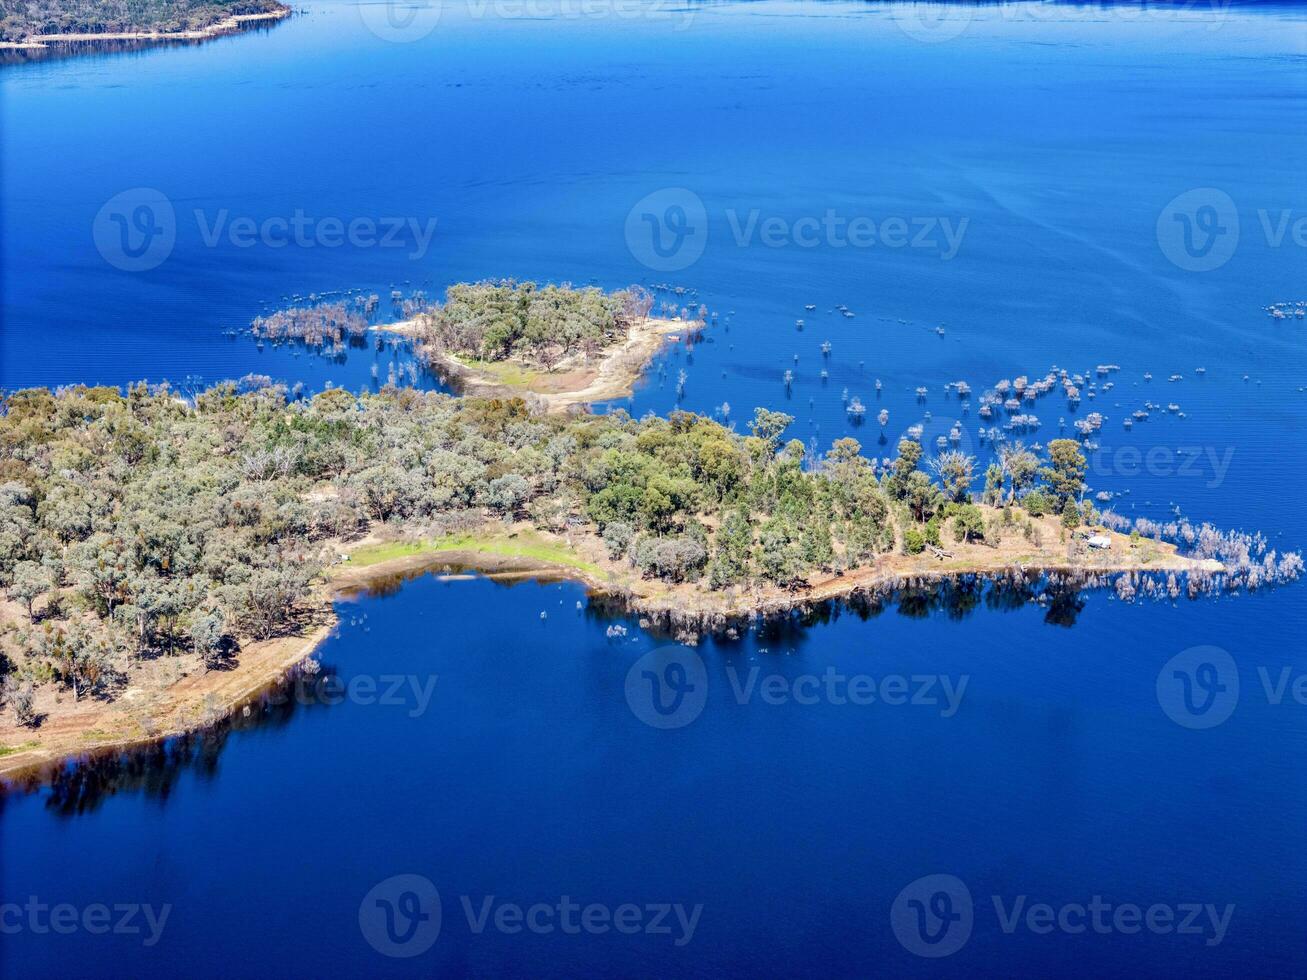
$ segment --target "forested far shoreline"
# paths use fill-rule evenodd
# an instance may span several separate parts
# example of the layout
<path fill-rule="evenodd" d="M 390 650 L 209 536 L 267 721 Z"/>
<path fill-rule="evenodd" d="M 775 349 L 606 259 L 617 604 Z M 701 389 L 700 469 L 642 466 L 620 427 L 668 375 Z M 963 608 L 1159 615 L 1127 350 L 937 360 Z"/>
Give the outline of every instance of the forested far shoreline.
<path fill-rule="evenodd" d="M 277 0 L 0 0 L 0 41 L 10 42 L 37 41 L 44 35 L 144 33 L 179 33 L 206 29 L 236 16 L 290 12 L 290 8 Z"/>

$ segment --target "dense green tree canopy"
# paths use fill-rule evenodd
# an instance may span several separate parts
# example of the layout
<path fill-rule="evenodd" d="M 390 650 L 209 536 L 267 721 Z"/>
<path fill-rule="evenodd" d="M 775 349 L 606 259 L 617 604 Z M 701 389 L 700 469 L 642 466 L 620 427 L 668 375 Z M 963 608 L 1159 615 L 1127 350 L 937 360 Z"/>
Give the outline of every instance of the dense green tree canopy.
<path fill-rule="evenodd" d="M 600 535 L 609 555 L 638 574 L 721 589 L 766 583 L 783 587 L 867 563 L 896 545 L 911 553 L 940 542 L 940 527 L 950 520 L 956 540 L 987 540 L 984 516 L 969 500 L 974 460 L 956 452 L 928 461 L 945 486 L 930 479 L 918 442 L 901 441 L 898 459 L 881 474 L 853 439 L 840 439 L 821 457 L 796 440 L 781 443 L 791 417 L 759 409 L 746 437 L 706 417 L 684 412 L 636 420 L 623 413 L 569 416 L 533 414 L 521 400 L 466 399 L 388 386 L 375 395 L 328 390 L 309 400 L 288 399 L 285 389 L 255 378 L 216 386 L 188 402 L 165 388 L 26 390 L 0 399 L 0 587 L 22 616 L 0 634 L 0 650 L 46 679 L 56 679 L 78 694 L 108 686 L 128 658 L 189 650 L 211 665 L 240 638 L 266 638 L 294 628 L 328 555 L 323 544 L 389 525 L 399 536 L 433 536 L 477 530 L 497 521 L 529 521 L 542 531 Z M 1053 444 L 1049 490 L 1031 489 L 1023 468 L 1005 467 L 1033 513 L 1078 494 L 1084 458 L 1070 441 Z M 991 473 L 989 495 L 1000 493 L 1002 473 Z"/>

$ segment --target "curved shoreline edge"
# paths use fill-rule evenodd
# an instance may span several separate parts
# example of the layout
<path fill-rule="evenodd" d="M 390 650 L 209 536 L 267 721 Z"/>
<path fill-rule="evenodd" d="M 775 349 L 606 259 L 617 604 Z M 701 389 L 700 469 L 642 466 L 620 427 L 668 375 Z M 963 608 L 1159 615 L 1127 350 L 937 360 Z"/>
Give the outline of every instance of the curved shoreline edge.
<path fill-rule="evenodd" d="M 866 569 L 800 590 L 740 597 L 731 605 L 714 593 L 699 593 L 714 601 L 686 603 L 685 593 L 635 594 L 628 581 L 610 581 L 583 568 L 543 558 L 455 547 L 425 550 L 363 566 L 335 565 L 312 603 L 309 620 L 300 633 L 250 644 L 242 649 L 238 667 L 190 676 L 154 693 L 163 711 L 151 712 L 152 703 L 137 705 L 127 696 L 112 702 L 97 702 L 81 721 L 40 744 L 23 745 L 0 757 L 0 793 L 40 783 L 52 769 L 77 760 L 141 749 L 208 728 L 249 708 L 311 659 L 339 625 L 334 603 L 353 599 L 380 584 L 417 577 L 444 569 L 474 572 L 493 581 L 527 578 L 546 581 L 572 580 L 586 587 L 592 597 L 606 597 L 619 611 L 639 616 L 641 629 L 658 628 L 674 634 L 677 642 L 696 643 L 702 634 L 728 635 L 754 622 L 860 596 L 885 598 L 909 589 L 930 587 L 971 577 L 991 581 L 1059 576 L 1075 591 L 1110 587 L 1109 578 L 1135 573 L 1217 573 L 1226 569 L 1217 562 L 1169 554 L 1145 568 L 1136 563 L 1116 562 L 1087 567 L 1068 563 L 996 563 L 989 567 L 953 568 L 930 567 L 923 558 Z"/>
<path fill-rule="evenodd" d="M 203 28 L 171 32 L 151 31 L 53 34 L 49 35 L 30 35 L 21 42 L 0 41 L 0 50 L 47 50 L 51 44 L 132 41 L 157 41 L 202 40 L 236 32 L 253 22 L 282 20 L 294 13 L 290 7 L 278 10 L 251 14 L 233 15 Z"/>
<path fill-rule="evenodd" d="M 60 760 L 91 760 L 205 731 L 239 713 L 245 717 L 300 673 L 317 672 L 310 659 L 339 626 L 335 602 L 433 570 L 475 571 L 493 579 L 573 580 L 586 587 L 599 613 L 638 618 L 639 628 L 690 645 L 706 634 L 736 640 L 744 631 L 795 616 L 797 622 L 812 623 L 834 604 L 879 609 L 896 598 L 951 602 L 954 590 L 964 603 L 980 589 L 1002 590 L 1018 601 L 1055 602 L 1107 586 L 1122 599 L 1198 597 L 1299 578 L 1303 568 L 1299 553 L 1286 554 L 1276 570 L 1273 550 L 1262 563 L 1248 561 L 1253 540 L 1206 540 L 1209 527 L 1168 530 L 1152 522 L 1123 534 L 1129 523 L 1088 518 L 1084 528 L 1042 508 L 1015 509 L 1015 476 L 1008 502 L 970 503 L 968 521 L 1001 531 L 976 534 L 956 523 L 952 543 L 924 540 L 905 504 L 883 503 L 876 546 L 852 552 L 853 568 L 843 560 L 788 565 L 773 575 L 700 578 L 688 568 L 647 576 L 652 565 L 598 533 L 603 522 L 588 522 L 569 512 L 538 521 L 520 506 L 498 505 L 454 512 L 447 519 L 389 518 L 384 509 L 341 526 L 340 537 L 316 536 L 294 560 L 310 563 L 316 574 L 298 583 L 295 600 L 277 620 L 287 632 L 266 641 L 235 637 L 238 654 L 215 666 L 137 658 L 112 695 L 65 699 L 57 690 L 30 727 L 0 717 L 0 784 L 56 774 Z M 472 410 L 536 415 L 577 411 L 596 402 L 629 397 L 656 355 L 668 344 L 696 338 L 704 319 L 642 317 L 627 320 L 627 333 L 597 351 L 576 351 L 546 367 L 524 357 L 465 363 L 436 348 L 427 352 L 429 364 L 459 368 L 455 384 L 475 396 Z M 396 334 L 420 345 L 431 338 L 417 317 L 369 329 Z M 1181 539 L 1231 563 L 1183 555 L 1173 542 Z M 330 499 L 334 490 L 323 496 L 306 484 L 299 489 L 304 499 Z M 770 460 L 777 449 L 753 436 Z M 1000 532 L 1020 524 L 1021 536 Z M 557 429 L 573 421 L 554 417 Z M 7 611 L 22 615 L 14 599 Z"/>
<path fill-rule="evenodd" d="M 328 579 L 307 604 L 310 621 L 298 634 L 244 644 L 234 667 L 188 675 L 148 692 L 131 688 L 114 700 L 75 705 L 71 712 L 34 730 L 8 730 L 0 717 L 0 728 L 10 745 L 0 742 L 0 785 L 69 760 L 143 747 L 207 728 L 251 704 L 310 658 L 338 625 L 332 602 L 337 598 L 408 569 L 452 563 L 486 574 L 574 578 L 594 590 L 611 592 L 611 584 L 574 566 L 532 558 L 458 548 L 432 551 L 358 568 L 331 567 Z M 454 387 L 462 394 L 488 398 L 520 398 L 536 410 L 551 413 L 579 410 L 593 403 L 630 397 L 649 364 L 664 348 L 703 328 L 700 321 L 649 317 L 631 325 L 626 338 L 589 363 L 577 365 L 548 381 L 553 390 L 532 390 L 526 386 L 502 383 L 491 374 L 442 354 L 438 363 L 450 371 Z M 413 319 L 370 328 L 413 340 L 417 325 Z"/>
<path fill-rule="evenodd" d="M 649 363 L 669 345 L 679 342 L 705 328 L 701 321 L 651 317 L 630 326 L 626 339 L 606 350 L 591 364 L 568 364 L 580 375 L 568 383 L 568 372 L 543 374 L 524 383 L 509 383 L 489 370 L 468 364 L 446 351 L 433 352 L 430 365 L 441 373 L 443 381 L 463 397 L 505 398 L 520 397 L 534 408 L 549 412 L 561 412 L 597 403 L 631 398 Z M 396 335 L 413 342 L 419 338 L 421 328 L 417 318 L 370 327 L 371 331 Z M 543 390 L 532 385 L 541 380 L 547 382 Z"/>

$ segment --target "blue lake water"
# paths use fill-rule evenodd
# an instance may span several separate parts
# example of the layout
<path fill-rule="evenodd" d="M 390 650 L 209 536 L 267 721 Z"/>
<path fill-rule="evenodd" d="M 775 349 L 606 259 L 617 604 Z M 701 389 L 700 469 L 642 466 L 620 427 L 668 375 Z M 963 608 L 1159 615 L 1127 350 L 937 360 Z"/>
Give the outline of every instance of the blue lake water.
<path fill-rule="evenodd" d="M 1116 363 L 1115 387 L 1075 410 L 1058 395 L 1039 402 L 1040 440 L 1093 410 L 1107 416 L 1090 481 L 1128 515 L 1172 512 L 1265 532 L 1275 547 L 1302 548 L 1307 528 L 1295 489 L 1303 477 L 1304 320 L 1269 318 L 1268 303 L 1307 299 L 1297 222 L 1307 217 L 1307 14 L 1301 6 L 886 5 L 761 2 L 549 8 L 458 3 L 385 20 L 385 6 L 314 2 L 278 28 L 197 46 L 0 68 L 1 387 L 267 375 L 308 385 L 368 386 L 374 351 L 351 351 L 341 363 L 224 334 L 291 297 L 353 288 L 387 294 L 489 276 L 682 286 L 719 316 L 692 350 L 671 349 L 624 408 L 643 411 L 787 408 L 797 436 L 823 444 L 851 432 L 878 452 L 879 425 L 852 426 L 841 393 L 889 410 L 888 441 L 918 421 L 932 438 L 960 419 L 975 452 L 979 423 L 942 386 Z M 10 976 L 251 972 L 681 973 L 1062 972 L 1070 968 L 1209 975 L 1305 973 L 1302 761 L 1307 705 L 1268 699 L 1261 678 L 1307 670 L 1303 588 L 1211 603 L 1129 606 L 1096 594 L 1068 629 L 1040 608 L 842 618 L 789 636 L 701 646 L 709 702 L 693 724 L 666 732 L 639 723 L 623 695 L 628 668 L 662 640 L 577 612 L 575 586 L 422 580 L 342 608 L 347 621 L 321 658 L 343 676 L 439 675 L 426 712 L 355 703 L 304 708 L 231 734 L 191 766 L 143 766 L 85 811 L 66 815 L 48 789 L 6 798 L 0 832 L 4 900 L 173 904 L 158 944 L 120 935 L 0 935 L 0 972 Z M 458 900 L 491 895 L 508 902 L 703 903 L 694 939 L 679 947 L 667 936 L 472 933 Z M 1190 935 L 1003 932 L 992 902 L 1088 902 L 1095 893 L 1112 902 L 1235 905 L 1221 943 Z M 739 703 L 730 686 L 754 665 L 791 679 L 825 672 L 970 677 L 958 710 L 947 718 L 925 706 Z M 359 902 L 375 883 L 402 872 L 428 876 L 443 896 L 443 930 L 430 951 L 407 961 L 378 956 L 358 925 Z M 948 959 L 919 959 L 894 938 L 888 911 L 902 887 L 934 872 L 956 875 L 976 900 L 971 940 Z M 1237 710 L 1209 731 L 1179 726 L 1158 705 L 1156 678 L 1170 657 L 1199 644 L 1228 650 L 1242 682 Z M 129 272 L 105 203 L 141 187 L 167 200 L 174 240 L 154 268 Z M 336 245 L 332 223 L 404 228 L 393 245 Z M 1147 401 L 1180 405 L 1126 431 L 1120 420 Z"/>

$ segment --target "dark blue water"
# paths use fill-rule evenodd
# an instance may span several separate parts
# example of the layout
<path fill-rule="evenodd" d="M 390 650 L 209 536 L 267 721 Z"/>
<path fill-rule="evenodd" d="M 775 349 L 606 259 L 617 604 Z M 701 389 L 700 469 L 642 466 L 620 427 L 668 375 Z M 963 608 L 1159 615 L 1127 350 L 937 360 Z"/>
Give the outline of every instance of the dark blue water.
<path fill-rule="evenodd" d="M 888 912 L 897 892 L 922 875 L 944 871 L 965 882 L 977 904 L 971 940 L 946 963 L 957 974 L 1129 970 L 1144 975 L 1295 975 L 1307 960 L 1303 934 L 1302 755 L 1307 745 L 1307 708 L 1270 704 L 1258 694 L 1254 664 L 1307 666 L 1276 640 L 1303 623 L 1278 620 L 1279 595 L 1173 607 L 1134 607 L 1092 596 L 1073 628 L 1047 624 L 1041 607 L 914 618 L 895 606 L 864 622 L 852 613 L 807 630 L 700 646 L 709 694 L 700 714 L 681 728 L 660 731 L 637 720 L 624 694 L 628 668 L 659 642 L 638 631 L 608 640 L 605 621 L 575 607 L 583 592 L 572 585 L 504 585 L 423 577 L 390 596 L 341 605 L 344 625 L 320 656 L 346 682 L 395 674 L 434 684 L 427 703 L 410 692 L 390 703 L 300 706 L 285 720 L 230 734 L 189 763 L 105 779 L 106 796 L 11 796 L 4 808 L 4 889 L 7 899 L 172 905 L 161 937 L 22 934 L 6 937 L 6 975 L 155 975 L 457 973 L 763 975 L 933 971 L 894 939 Z M 1204 936 L 1004 933 L 990 896 L 1013 902 L 1199 903 L 1235 906 L 1226 935 L 1211 947 Z M 464 895 L 477 910 L 488 895 L 525 907 L 538 902 L 703 904 L 693 937 L 539 934 L 474 933 L 461 908 Z M 1201 732 L 1177 725 L 1158 708 L 1156 674 L 1175 650 L 1214 642 L 1239 656 L 1244 686 L 1238 707 L 1222 726 Z M 377 882 L 411 872 L 438 887 L 444 911 L 439 939 L 419 960 L 393 960 L 377 954 L 359 928 L 359 904 Z M 807 675 L 933 676 L 962 692 L 951 713 L 938 685 L 931 704 L 770 703 L 756 690 L 740 704 L 750 669 L 792 680 Z"/>
<path fill-rule="evenodd" d="M 681 286 L 719 315 L 693 350 L 666 354 L 627 407 L 643 411 L 787 408 L 799 437 L 824 443 L 851 432 L 878 452 L 879 425 L 851 426 L 842 391 L 889 410 L 888 445 L 914 421 L 932 438 L 960 419 L 973 452 L 980 422 L 942 387 L 1116 362 L 1115 388 L 1075 410 L 1056 394 L 1036 405 L 1042 440 L 1094 409 L 1107 416 L 1090 481 L 1127 514 L 1186 515 L 1265 532 L 1275 547 L 1301 548 L 1307 532 L 1294 488 L 1303 478 L 1304 321 L 1268 318 L 1266 304 L 1307 298 L 1295 223 L 1307 216 L 1307 34 L 1300 6 L 964 7 L 762 2 L 608 9 L 607 17 L 491 4 L 420 10 L 407 40 L 390 41 L 383 8 L 317 2 L 274 30 L 193 47 L 36 63 L 0 71 L 3 281 L 0 386 L 230 377 L 256 372 L 307 385 L 365 387 L 403 353 L 352 351 L 341 362 L 224 335 L 268 308 L 328 290 L 406 291 L 488 276 Z M 1302 854 L 1304 705 L 1268 702 L 1257 671 L 1302 670 L 1303 589 L 1212 603 L 1134 607 L 1094 596 L 1071 628 L 1045 622 L 1045 609 L 844 619 L 789 638 L 701 648 L 711 701 L 694 724 L 666 733 L 640 724 L 623 695 L 628 667 L 659 641 L 636 628 L 620 643 L 575 610 L 574 587 L 420 581 L 345 613 L 367 613 L 322 652 L 341 675 L 439 674 L 432 706 L 418 717 L 381 705 L 316 706 L 230 736 L 157 793 L 129 781 L 86 813 L 54 815 L 48 790 L 5 801 L 1 882 L 6 901 L 173 903 L 161 941 L 147 949 L 136 936 L 0 934 L 6 974 L 402 971 L 589 973 L 1026 972 L 1083 968 L 1212 975 L 1307 972 Z M 695 937 L 682 947 L 661 936 L 471 934 L 458 900 L 703 903 Z M 735 703 L 726 668 L 753 663 L 781 673 L 968 674 L 967 694 L 952 717 L 911 706 Z M 1219 945 L 1195 936 L 1002 932 L 992 895 L 1005 902 L 1231 903 L 1236 911 Z M 408 962 L 378 956 L 358 926 L 359 903 L 376 882 L 407 871 L 428 876 L 444 899 L 443 931 L 430 951 Z M 957 875 L 976 899 L 972 939 L 948 960 L 917 959 L 895 940 L 887 911 L 902 887 L 930 872 Z M 1158 705 L 1156 677 L 1169 658 L 1196 644 L 1227 649 L 1242 683 L 1237 711 L 1211 731 L 1176 725 Z M 117 194 L 154 189 L 171 207 L 176 240 L 153 268 L 129 272 L 101 213 Z M 403 225 L 393 245 L 335 245 L 330 220 Z M 1145 401 L 1181 406 L 1126 431 L 1120 421 Z M 849 243 L 848 221 L 874 222 L 875 244 Z M 275 224 L 302 215 L 311 230 L 296 245 Z M 238 218 L 274 229 L 249 243 L 230 229 Z"/>

